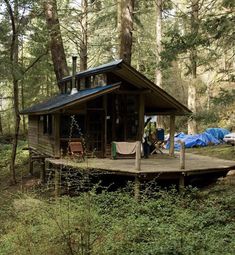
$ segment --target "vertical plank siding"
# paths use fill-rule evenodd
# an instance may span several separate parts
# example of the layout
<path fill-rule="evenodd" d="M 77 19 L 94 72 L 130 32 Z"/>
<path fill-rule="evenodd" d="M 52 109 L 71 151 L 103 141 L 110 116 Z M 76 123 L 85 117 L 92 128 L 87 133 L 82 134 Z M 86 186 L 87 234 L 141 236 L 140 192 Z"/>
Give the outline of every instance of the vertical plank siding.
<path fill-rule="evenodd" d="M 53 115 L 53 127 L 52 134 L 44 134 L 43 131 L 43 122 L 40 118 L 40 116 L 29 115 L 29 122 L 28 141 L 29 147 L 31 147 L 35 149 L 40 153 L 46 154 L 46 155 L 54 157 L 58 156 L 59 151 L 58 146 L 59 139 L 58 138 L 58 131 L 56 131 L 55 127 L 57 127 L 56 123 L 59 119 L 54 116 L 56 115 Z M 56 136 L 57 139 L 55 139 L 55 134 Z"/>

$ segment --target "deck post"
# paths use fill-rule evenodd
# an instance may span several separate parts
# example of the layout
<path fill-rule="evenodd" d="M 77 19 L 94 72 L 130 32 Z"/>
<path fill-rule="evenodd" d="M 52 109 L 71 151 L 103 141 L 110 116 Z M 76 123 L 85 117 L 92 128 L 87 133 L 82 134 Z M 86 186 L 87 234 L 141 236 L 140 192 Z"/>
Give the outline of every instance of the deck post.
<path fill-rule="evenodd" d="M 107 157 L 107 95 L 104 95 L 103 99 L 104 115 L 104 157 Z"/>
<path fill-rule="evenodd" d="M 139 127 L 138 134 L 138 138 L 141 142 L 144 132 L 144 120 L 145 108 L 145 104 L 144 95 L 143 93 L 139 95 Z"/>
<path fill-rule="evenodd" d="M 140 180 L 138 176 L 136 174 L 134 184 L 134 196 L 135 200 L 137 200 L 138 202 L 140 195 Z"/>
<path fill-rule="evenodd" d="M 29 171 L 30 175 L 33 175 L 33 164 L 32 153 L 29 149 Z"/>
<path fill-rule="evenodd" d="M 184 173 L 182 173 L 179 178 L 179 191 L 180 193 L 184 190 L 185 186 L 185 178 Z"/>
<path fill-rule="evenodd" d="M 174 157 L 174 143 L 175 127 L 175 115 L 170 115 L 170 143 L 169 156 Z"/>
<path fill-rule="evenodd" d="M 142 142 L 138 141 L 136 143 L 136 150 L 135 165 L 135 169 L 138 171 L 140 171 L 141 165 L 141 143 Z"/>
<path fill-rule="evenodd" d="M 185 169 L 185 143 L 181 141 L 179 142 L 181 146 L 180 147 L 180 169 Z"/>
<path fill-rule="evenodd" d="M 42 184 L 45 184 L 46 180 L 46 168 L 45 159 L 46 158 L 42 159 L 41 164 L 41 177 L 40 175 L 41 179 Z"/>
<path fill-rule="evenodd" d="M 58 158 L 61 156 L 60 143 L 60 114 L 56 113 L 55 115 L 54 113 L 54 136 L 55 142 L 54 147 L 55 145 L 54 150 L 54 156 Z"/>
<path fill-rule="evenodd" d="M 60 174 L 61 170 L 60 172 L 60 166 L 55 166 L 54 182 L 55 187 L 54 185 L 55 190 L 54 191 L 55 197 L 56 197 L 60 196 L 61 190 L 60 183 L 61 185 L 60 179 L 61 175 L 60 177 L 61 172 Z"/>

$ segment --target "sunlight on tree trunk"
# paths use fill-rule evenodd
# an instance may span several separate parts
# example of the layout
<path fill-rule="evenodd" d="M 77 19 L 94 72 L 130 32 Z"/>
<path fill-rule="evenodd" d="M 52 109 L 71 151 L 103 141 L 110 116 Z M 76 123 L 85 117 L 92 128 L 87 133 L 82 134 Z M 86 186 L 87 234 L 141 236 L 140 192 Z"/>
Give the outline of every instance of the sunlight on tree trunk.
<path fill-rule="evenodd" d="M 197 53 L 196 46 L 193 45 L 190 53 L 191 71 L 191 82 L 189 83 L 188 90 L 188 105 L 189 109 L 193 112 L 194 116 L 196 113 L 196 95 L 197 75 Z M 192 0 L 191 13 L 191 33 L 195 41 L 196 40 L 197 40 L 198 35 L 199 23 L 198 17 L 199 7 L 199 0 Z M 196 121 L 193 116 L 188 122 L 188 133 L 191 134 L 196 134 L 197 132 L 197 125 Z"/>
<path fill-rule="evenodd" d="M 132 43 L 133 37 L 132 39 L 133 23 L 133 16 L 134 4 L 134 0 L 122 0 L 122 5 L 121 3 L 122 10 L 121 27 L 120 46 L 120 58 L 124 60 L 126 63 L 131 64 L 132 47 Z"/>
<path fill-rule="evenodd" d="M 156 38 L 156 64 L 157 64 L 155 76 L 155 83 L 160 87 L 162 87 L 162 74 L 161 70 L 159 66 L 161 61 L 161 57 L 162 45 L 161 40 L 162 42 L 162 0 L 156 0 Z"/>
<path fill-rule="evenodd" d="M 161 40 L 162 42 L 162 0 L 156 0 L 156 62 L 155 79 L 155 83 L 160 87 L 162 87 L 162 73 L 160 67 L 161 57 L 162 45 Z M 164 117 L 162 116 L 157 116 L 157 127 L 160 128 L 164 128 Z"/>
<path fill-rule="evenodd" d="M 53 64 L 57 82 L 61 80 L 61 79 L 69 74 L 64 48 L 63 42 L 60 29 L 60 25 L 57 10 L 57 1 L 55 0 L 49 0 L 45 2 L 44 3 L 44 10 L 48 29 L 50 37 L 50 47 Z"/>
<path fill-rule="evenodd" d="M 88 54 L 87 50 L 88 44 L 87 46 L 88 35 L 87 37 L 88 27 L 88 0 L 82 0 L 81 3 L 82 10 L 83 14 L 82 23 L 82 37 L 80 45 L 80 71 L 88 70 L 87 69 Z"/>

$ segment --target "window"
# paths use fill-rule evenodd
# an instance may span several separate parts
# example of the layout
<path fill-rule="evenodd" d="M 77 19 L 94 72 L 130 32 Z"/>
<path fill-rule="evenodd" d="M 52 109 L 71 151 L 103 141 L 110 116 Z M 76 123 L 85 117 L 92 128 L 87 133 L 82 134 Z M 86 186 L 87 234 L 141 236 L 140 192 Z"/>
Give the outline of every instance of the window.
<path fill-rule="evenodd" d="M 52 115 L 43 115 L 43 133 L 46 134 L 52 134 Z"/>

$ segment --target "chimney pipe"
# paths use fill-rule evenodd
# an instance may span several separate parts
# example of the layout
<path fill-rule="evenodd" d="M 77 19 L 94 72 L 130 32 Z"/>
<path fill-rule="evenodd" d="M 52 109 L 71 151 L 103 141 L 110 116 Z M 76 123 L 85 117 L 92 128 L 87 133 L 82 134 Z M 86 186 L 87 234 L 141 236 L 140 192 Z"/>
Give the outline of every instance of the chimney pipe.
<path fill-rule="evenodd" d="M 76 83 L 75 79 L 76 71 L 77 57 L 78 56 L 72 56 L 72 88 L 76 88 Z"/>

